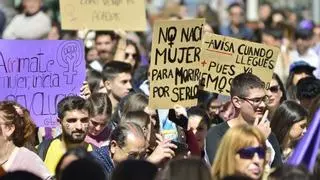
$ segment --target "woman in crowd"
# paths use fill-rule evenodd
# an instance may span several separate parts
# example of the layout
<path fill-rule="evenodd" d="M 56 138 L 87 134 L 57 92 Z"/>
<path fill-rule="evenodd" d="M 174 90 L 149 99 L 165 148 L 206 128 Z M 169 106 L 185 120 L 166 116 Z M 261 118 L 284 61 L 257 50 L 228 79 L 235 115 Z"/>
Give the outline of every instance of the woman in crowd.
<path fill-rule="evenodd" d="M 139 49 L 137 43 L 131 40 L 126 37 L 127 36 L 125 32 L 123 32 L 119 31 L 118 34 L 120 37 L 119 41 L 118 39 L 118 44 L 116 48 L 115 57 L 114 55 L 114 60 L 118 61 L 122 61 L 131 65 L 134 73 L 140 64 L 141 58 L 140 50 Z"/>
<path fill-rule="evenodd" d="M 87 72 L 87 80 L 88 84 L 91 94 L 96 93 L 107 93 L 106 89 L 104 85 L 101 73 L 98 72 L 94 70 L 89 70 L 91 71 Z"/>
<path fill-rule="evenodd" d="M 267 91 L 267 95 L 269 96 L 269 103 L 267 104 L 269 111 L 269 118 L 270 120 L 275 111 L 286 98 L 286 92 L 284 88 L 284 86 L 280 79 L 278 75 L 274 73 L 272 77 L 272 79 L 270 83 L 270 86 Z"/>
<path fill-rule="evenodd" d="M 198 155 L 202 157 L 204 157 L 204 149 L 205 137 L 207 136 L 207 132 L 210 127 L 210 119 L 209 119 L 205 110 L 197 106 L 196 106 L 189 108 L 187 112 L 188 118 L 188 127 L 186 133 L 187 140 L 190 151 L 192 156 Z M 192 142 L 193 136 L 196 143 Z"/>
<path fill-rule="evenodd" d="M 38 142 L 36 130 L 36 126 L 31 118 L 29 110 L 27 110 L 27 109 L 16 102 L 12 101 L 5 101 L 2 103 L 7 104 L 9 104 L 14 106 L 18 114 L 25 119 L 26 127 L 24 130 L 24 137 L 26 140 L 23 146 L 34 152 L 38 152 L 37 151 L 35 147 L 39 142 Z"/>
<path fill-rule="evenodd" d="M 194 158 L 190 158 L 188 159 L 176 159 L 171 161 L 165 166 L 163 170 L 158 173 L 156 180 L 211 180 L 211 177 L 210 170 L 206 163 L 200 159 Z"/>
<path fill-rule="evenodd" d="M 212 167 L 212 171 L 213 179 L 218 180 L 222 179 L 227 176 L 233 175 L 246 176 L 252 179 L 261 179 L 264 172 L 264 167 L 266 163 L 266 140 L 264 135 L 256 127 L 247 125 L 241 125 L 230 129 L 227 131 L 220 143 L 214 163 Z"/>
<path fill-rule="evenodd" d="M 134 73 L 136 69 L 137 69 L 140 64 L 141 58 L 139 49 L 137 45 L 134 41 L 130 40 L 127 40 L 126 42 L 125 55 L 124 62 L 128 63 L 132 66 L 133 70 Z"/>
<path fill-rule="evenodd" d="M 107 94 L 103 93 L 93 93 L 88 99 L 89 107 L 90 105 L 89 112 L 90 119 L 89 123 L 88 134 L 85 139 L 85 141 L 97 147 L 99 147 L 104 146 L 108 144 L 108 139 L 112 129 L 110 124 L 110 120 L 112 112 L 112 105 L 110 100 Z"/>
<path fill-rule="evenodd" d="M 282 150 L 283 160 L 286 161 L 289 156 L 292 152 L 293 149 L 298 140 L 302 137 L 306 130 L 307 124 L 307 120 L 308 112 L 300 105 L 294 101 L 286 101 L 280 105 L 278 109 L 275 112 L 270 124 L 272 131 L 276 136 L 278 140 Z"/>
<path fill-rule="evenodd" d="M 90 94 L 97 93 L 107 93 L 107 91 L 104 85 L 101 73 L 95 70 L 89 70 L 87 73 L 86 82 L 87 80 L 88 87 L 90 91 Z"/>
<path fill-rule="evenodd" d="M 26 171 L 33 173 L 43 179 L 49 179 L 51 176 L 48 170 L 45 166 L 43 162 L 38 155 L 28 149 L 23 147 L 28 139 L 27 133 L 28 135 L 33 131 L 32 126 L 28 125 L 29 123 L 27 119 L 16 111 L 21 111 L 12 103 L 4 102 L 0 102 L 0 158 L 0 164 L 6 172 L 10 172 L 19 170 Z M 29 164 L 32 162 L 32 165 Z"/>
<path fill-rule="evenodd" d="M 84 98 L 86 99 L 90 97 L 91 94 L 96 93 L 107 93 L 107 91 L 104 85 L 101 73 L 95 70 L 89 69 L 87 73 L 86 80 L 87 81 L 84 81 L 82 86 L 80 90 L 80 95 Z"/>

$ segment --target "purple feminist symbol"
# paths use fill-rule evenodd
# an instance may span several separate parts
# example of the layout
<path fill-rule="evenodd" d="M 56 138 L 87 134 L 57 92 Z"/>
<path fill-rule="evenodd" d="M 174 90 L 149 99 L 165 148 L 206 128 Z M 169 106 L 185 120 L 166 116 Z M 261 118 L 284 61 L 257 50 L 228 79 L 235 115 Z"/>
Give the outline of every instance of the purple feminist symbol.
<path fill-rule="evenodd" d="M 73 77 L 78 73 L 76 69 L 76 67 L 80 65 L 81 63 L 81 57 L 80 59 L 82 49 L 80 48 L 80 44 L 76 41 L 65 41 L 61 43 L 61 44 L 58 51 L 58 55 L 57 60 L 58 60 L 58 64 L 66 70 L 63 73 L 63 74 L 66 78 L 66 84 L 72 84 L 73 82 Z"/>

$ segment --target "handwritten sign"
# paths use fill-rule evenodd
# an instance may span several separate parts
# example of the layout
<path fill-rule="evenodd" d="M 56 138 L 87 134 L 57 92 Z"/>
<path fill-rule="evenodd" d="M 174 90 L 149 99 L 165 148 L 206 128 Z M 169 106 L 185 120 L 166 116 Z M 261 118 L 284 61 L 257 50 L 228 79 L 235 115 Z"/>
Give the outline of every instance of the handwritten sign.
<path fill-rule="evenodd" d="M 193 20 L 165 21 L 157 21 L 154 26 L 153 31 L 152 51 L 150 69 L 150 88 L 149 105 L 154 108 L 172 108 L 174 104 L 179 104 L 186 107 L 197 105 L 197 99 L 196 97 L 198 89 L 198 84 L 200 77 L 200 72 L 199 67 L 202 35 L 202 31 L 204 23 L 204 19 L 195 19 Z"/>
<path fill-rule="evenodd" d="M 121 29 L 131 31 L 146 31 L 146 24 L 145 0 L 60 0 L 60 7 L 61 15 L 62 29 L 73 30 L 85 29 L 102 30 L 108 30 Z"/>
<path fill-rule="evenodd" d="M 237 75 L 243 73 L 251 73 L 257 75 L 261 80 L 265 82 L 265 87 L 268 88 L 271 80 L 274 67 L 275 67 L 279 51 L 279 48 L 275 47 L 228 37 L 209 33 L 205 33 L 202 45 L 201 59 L 202 69 L 202 77 L 201 86 L 204 86 L 204 90 L 230 96 L 230 86 L 233 78 Z"/>
<path fill-rule="evenodd" d="M 0 100 L 12 100 L 16 101 L 29 110 L 31 115 L 37 126 L 52 127 L 56 126 L 56 116 L 57 112 L 56 105 L 60 100 L 69 95 L 78 95 L 80 88 L 85 77 L 85 71 L 84 48 L 82 41 L 51 41 L 47 40 L 41 41 L 11 40 L 0 40 Z"/>

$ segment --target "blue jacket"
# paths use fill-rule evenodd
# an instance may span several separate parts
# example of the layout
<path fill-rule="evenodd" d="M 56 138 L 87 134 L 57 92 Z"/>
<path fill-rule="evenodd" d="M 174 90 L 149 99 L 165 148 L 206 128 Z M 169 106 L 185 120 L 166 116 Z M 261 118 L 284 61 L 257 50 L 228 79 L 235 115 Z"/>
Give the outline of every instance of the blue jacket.
<path fill-rule="evenodd" d="M 112 160 L 111 155 L 107 146 L 102 146 L 104 147 L 94 149 L 91 154 L 94 156 L 96 160 L 100 163 L 104 170 L 107 176 L 110 177 L 112 172 L 114 169 L 115 168 Z"/>

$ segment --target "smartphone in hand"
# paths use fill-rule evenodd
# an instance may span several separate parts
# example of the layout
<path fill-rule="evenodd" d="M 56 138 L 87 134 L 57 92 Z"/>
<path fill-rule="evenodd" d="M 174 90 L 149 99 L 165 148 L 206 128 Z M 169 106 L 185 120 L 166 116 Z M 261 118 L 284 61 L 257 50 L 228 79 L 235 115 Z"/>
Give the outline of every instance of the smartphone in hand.
<path fill-rule="evenodd" d="M 182 156 L 180 155 L 184 156 L 187 155 L 189 150 L 188 145 L 189 144 L 179 142 L 177 141 L 172 141 L 170 142 L 174 144 L 178 147 L 175 149 L 173 149 L 175 153 L 176 156 Z"/>

